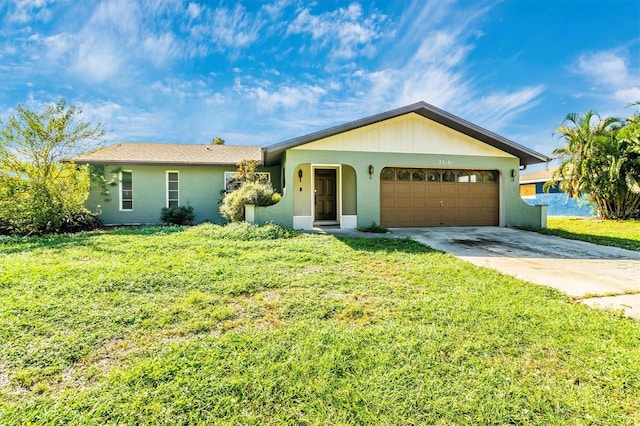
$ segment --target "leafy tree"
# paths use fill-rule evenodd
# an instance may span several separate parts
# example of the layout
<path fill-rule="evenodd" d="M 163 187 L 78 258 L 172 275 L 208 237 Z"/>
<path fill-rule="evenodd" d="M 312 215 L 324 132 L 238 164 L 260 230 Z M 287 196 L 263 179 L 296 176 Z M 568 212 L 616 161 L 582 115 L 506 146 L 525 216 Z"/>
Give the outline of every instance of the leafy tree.
<path fill-rule="evenodd" d="M 222 138 L 218 136 L 211 140 L 211 145 L 225 145 L 225 140 Z"/>
<path fill-rule="evenodd" d="M 57 103 L 46 108 L 41 112 L 32 111 L 19 104 L 16 112 L 10 114 L 6 122 L 0 121 L 0 231 L 7 233 L 38 234 L 73 230 L 96 225 L 96 220 L 84 206 L 89 190 L 90 181 L 87 167 L 78 167 L 72 162 L 66 160 L 77 154 L 90 151 L 101 146 L 101 138 L 106 134 L 101 124 L 94 126 L 78 119 L 82 110 L 72 105 L 68 107 L 64 99 L 60 99 Z"/>
<path fill-rule="evenodd" d="M 600 217 L 607 219 L 624 219 L 636 215 L 640 206 L 640 187 L 638 180 L 640 173 L 640 117 L 635 115 L 625 120 L 613 117 L 602 119 L 593 111 L 589 111 L 583 115 L 568 114 L 563 125 L 556 130 L 565 141 L 565 145 L 553 151 L 552 156 L 561 162 L 552 181 L 547 183 L 547 188 L 556 184 L 572 197 L 586 196 L 595 206 Z"/>

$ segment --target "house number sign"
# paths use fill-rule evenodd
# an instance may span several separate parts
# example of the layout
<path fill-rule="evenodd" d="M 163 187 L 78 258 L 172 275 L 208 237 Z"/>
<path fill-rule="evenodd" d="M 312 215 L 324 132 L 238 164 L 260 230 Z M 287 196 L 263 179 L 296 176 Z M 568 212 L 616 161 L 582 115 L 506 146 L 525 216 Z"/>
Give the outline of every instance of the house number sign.
<path fill-rule="evenodd" d="M 450 159 L 439 159 L 438 161 L 438 165 L 443 166 L 452 166 L 454 163 L 454 161 Z"/>

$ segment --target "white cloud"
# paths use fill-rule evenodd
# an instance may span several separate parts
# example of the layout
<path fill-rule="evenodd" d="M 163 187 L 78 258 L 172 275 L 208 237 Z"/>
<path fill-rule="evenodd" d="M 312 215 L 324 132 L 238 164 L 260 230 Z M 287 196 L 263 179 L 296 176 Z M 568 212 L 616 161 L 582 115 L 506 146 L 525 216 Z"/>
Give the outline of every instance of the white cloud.
<path fill-rule="evenodd" d="M 100 101 L 95 103 L 83 102 L 76 104 L 82 109 L 82 120 L 91 123 L 95 125 L 99 123 L 108 123 L 112 122 L 114 117 L 122 110 L 122 106 L 117 103 L 110 101 Z"/>
<path fill-rule="evenodd" d="M 92 27 L 98 29 L 107 30 L 111 33 L 115 33 L 123 35 L 135 35 L 138 31 L 141 13 L 139 5 L 135 2 L 131 2 L 127 0 L 108 0 L 100 3 L 98 7 L 85 27 L 87 29 Z"/>
<path fill-rule="evenodd" d="M 578 57 L 575 68 L 575 72 L 584 76 L 588 81 L 592 83 L 592 92 L 603 94 L 607 97 L 614 99 L 617 102 L 624 104 L 640 100 L 640 70 L 629 70 L 630 61 L 623 56 L 613 51 L 601 51 L 584 54 Z"/>
<path fill-rule="evenodd" d="M 280 18 L 284 9 L 289 6 L 293 2 L 290 0 L 277 0 L 270 4 L 266 4 L 262 6 L 262 10 L 267 14 L 272 21 L 274 21 Z"/>
<path fill-rule="evenodd" d="M 197 18 L 201 14 L 202 10 L 202 6 L 201 6 L 196 3 L 192 3 L 191 1 L 188 6 L 186 13 L 192 20 Z"/>
<path fill-rule="evenodd" d="M 180 46 L 173 33 L 169 32 L 157 35 L 153 34 L 149 34 L 143 42 L 143 48 L 148 58 L 158 66 L 164 64 L 168 61 L 177 57 L 181 56 Z"/>
<path fill-rule="evenodd" d="M 386 16 L 375 14 L 365 18 L 361 7 L 358 3 L 353 3 L 346 8 L 341 8 L 337 10 L 316 15 L 312 14 L 309 9 L 303 9 L 289 25 L 287 29 L 287 34 L 310 34 L 313 40 L 319 41 L 319 47 L 330 46 L 330 54 L 333 58 L 348 59 L 361 55 L 371 55 L 374 51 L 373 41 L 382 37 L 381 24 L 386 20 Z"/>
<path fill-rule="evenodd" d="M 624 59 L 610 52 L 605 51 L 582 55 L 578 59 L 578 71 L 583 74 L 603 84 L 614 86 L 619 86 L 623 85 L 628 81 L 629 77 L 628 71 Z"/>
<path fill-rule="evenodd" d="M 620 89 L 616 91 L 614 96 L 616 100 L 620 101 L 621 103 L 626 104 L 636 102 L 640 100 L 640 87 L 632 87 L 628 89 Z"/>
<path fill-rule="evenodd" d="M 222 7 L 215 10 L 213 14 L 213 21 L 210 28 L 212 41 L 223 48 L 231 47 L 232 48 L 240 48 L 245 47 L 258 39 L 259 31 L 262 25 L 260 21 L 252 18 L 242 5 L 237 5 L 233 10 Z"/>
<path fill-rule="evenodd" d="M 113 44 L 106 40 L 97 40 L 89 39 L 79 46 L 73 68 L 79 77 L 95 82 L 104 82 L 119 74 L 122 65 L 123 53 L 123 48 Z"/>
<path fill-rule="evenodd" d="M 260 112 L 273 112 L 278 109 L 292 110 L 303 105 L 316 105 L 321 97 L 327 93 L 325 89 L 319 86 L 297 84 L 293 86 L 284 84 L 279 86 L 274 90 L 263 86 L 245 86 L 237 79 L 235 87 L 236 92 L 239 92 L 254 102 Z"/>
<path fill-rule="evenodd" d="M 544 85 L 536 85 L 538 86 L 525 87 L 514 92 L 496 92 L 483 96 L 468 103 L 462 110 L 467 119 L 479 123 L 488 128 L 493 130 L 501 128 L 507 124 L 518 114 L 536 105 L 540 102 L 540 97 L 544 90 Z"/>
<path fill-rule="evenodd" d="M 51 13 L 47 6 L 51 3 L 55 3 L 55 0 L 17 0 L 8 2 L 8 12 L 7 17 L 9 21 L 23 24 L 34 21 L 40 21 L 47 22 L 51 17 Z"/>

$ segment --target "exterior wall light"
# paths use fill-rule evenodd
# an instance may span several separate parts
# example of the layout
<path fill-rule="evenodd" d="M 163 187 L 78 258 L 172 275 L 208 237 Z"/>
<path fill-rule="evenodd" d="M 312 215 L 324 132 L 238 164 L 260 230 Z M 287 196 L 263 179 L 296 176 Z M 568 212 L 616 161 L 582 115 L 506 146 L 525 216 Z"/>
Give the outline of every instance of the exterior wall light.
<path fill-rule="evenodd" d="M 300 170 L 299 168 L 298 175 L 300 182 L 301 182 L 303 176 L 303 172 L 301 168 Z"/>
<path fill-rule="evenodd" d="M 373 165 L 369 165 L 368 171 L 370 176 L 370 179 L 372 179 L 372 175 L 373 175 L 375 170 Z"/>

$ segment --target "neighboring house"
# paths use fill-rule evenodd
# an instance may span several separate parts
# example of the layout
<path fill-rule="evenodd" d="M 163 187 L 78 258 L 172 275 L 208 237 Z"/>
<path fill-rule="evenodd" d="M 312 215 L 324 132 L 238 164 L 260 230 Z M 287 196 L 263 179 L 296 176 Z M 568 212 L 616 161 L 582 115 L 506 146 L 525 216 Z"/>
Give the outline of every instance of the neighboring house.
<path fill-rule="evenodd" d="M 252 215 L 257 223 L 272 222 L 307 230 L 318 225 L 336 225 L 347 229 L 374 223 L 389 227 L 426 226 L 546 226 L 546 207 L 526 205 L 520 197 L 518 173 L 521 167 L 550 160 L 543 155 L 426 103 L 420 102 L 262 148 L 239 146 L 122 143 L 74 158 L 77 163 L 87 163 L 104 168 L 106 181 L 114 177 L 117 182 L 110 201 L 106 201 L 99 186 L 94 185 L 87 204 L 90 209 L 102 211 L 100 218 L 107 224 L 158 223 L 162 206 L 193 205 L 197 221 L 223 222 L 218 210 L 220 200 L 237 162 L 243 159 L 254 159 L 283 197 L 279 203 L 268 207 L 257 207 Z"/>
<path fill-rule="evenodd" d="M 596 212 L 594 206 L 584 197 L 579 199 L 570 197 L 556 185 L 549 187 L 548 192 L 544 190 L 545 183 L 552 180 L 555 169 L 545 169 L 520 176 L 520 192 L 521 196 L 526 203 L 532 205 L 547 205 L 547 213 L 551 216 L 575 216 L 584 217 L 595 216 Z"/>

